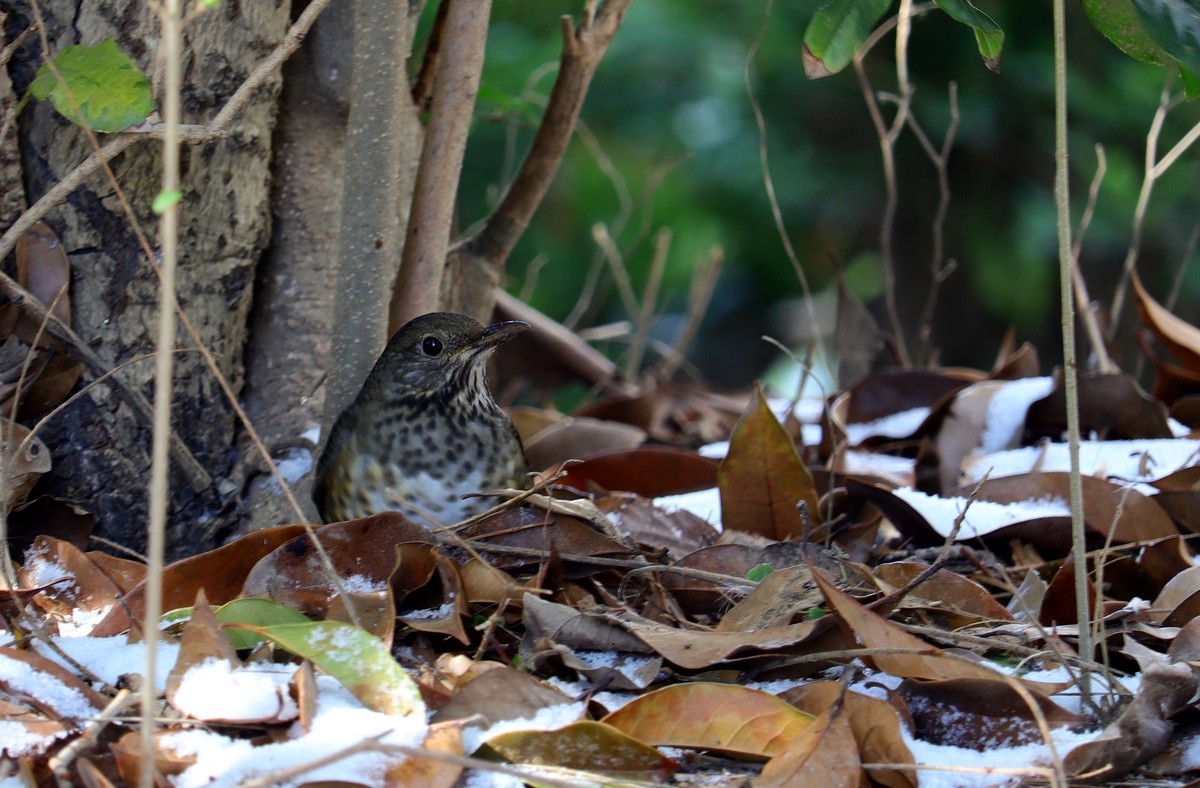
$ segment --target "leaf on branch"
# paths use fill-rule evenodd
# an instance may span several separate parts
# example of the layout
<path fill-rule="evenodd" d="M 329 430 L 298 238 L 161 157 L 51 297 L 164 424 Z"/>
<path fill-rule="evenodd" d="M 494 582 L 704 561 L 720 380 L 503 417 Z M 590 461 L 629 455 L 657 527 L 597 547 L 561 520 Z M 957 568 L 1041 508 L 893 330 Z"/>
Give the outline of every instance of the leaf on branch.
<path fill-rule="evenodd" d="M 1180 68 L 1194 75 L 1200 72 L 1200 9 L 1186 0 L 1132 0 L 1138 18 L 1149 36 L 1169 57 L 1178 62 Z"/>
<path fill-rule="evenodd" d="M 979 10 L 968 0 L 935 0 L 937 6 L 955 20 L 973 28 L 979 52 L 988 68 L 995 72 L 999 71 L 999 60 L 1005 37 L 1004 33 L 991 17 Z"/>
<path fill-rule="evenodd" d="M 65 47 L 51 62 L 42 66 L 30 86 L 31 93 L 38 99 L 49 99 L 56 110 L 70 121 L 98 132 L 117 132 L 143 121 L 155 108 L 149 79 L 111 38 L 95 45 L 74 45 Z"/>
<path fill-rule="evenodd" d="M 803 57 L 806 76 L 811 79 L 832 75 L 844 69 L 851 61 L 855 53 L 891 5 L 891 0 L 831 0 L 816 11 L 806 30 L 803 43 Z"/>

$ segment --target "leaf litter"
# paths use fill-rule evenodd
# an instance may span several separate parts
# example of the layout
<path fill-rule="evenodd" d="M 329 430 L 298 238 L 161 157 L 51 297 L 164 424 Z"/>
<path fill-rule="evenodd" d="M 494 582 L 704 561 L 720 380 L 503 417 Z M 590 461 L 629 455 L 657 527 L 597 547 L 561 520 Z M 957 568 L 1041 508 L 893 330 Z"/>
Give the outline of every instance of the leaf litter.
<path fill-rule="evenodd" d="M 1200 440 L 1180 421 L 1200 373 L 1200 335 L 1137 290 L 1144 321 L 1175 361 L 1156 360 L 1155 397 L 1121 374 L 1087 378 L 1081 416 L 1092 434 L 1082 447 L 1089 590 L 1096 612 L 1097 651 L 1078 654 L 1060 383 L 1024 361 L 992 372 L 883 369 L 825 402 L 703 396 L 693 388 L 668 387 L 593 405 L 575 422 L 542 410 L 523 417 L 539 434 L 549 488 L 453 532 L 430 532 L 391 512 L 316 530 L 342 582 L 333 584 L 302 526 L 266 529 L 168 567 L 158 680 L 164 697 L 154 770 L 169 785 L 301 784 L 330 780 L 363 785 L 545 784 L 966 785 L 1064 784 L 1065 780 L 1183 782 L 1200 777 L 1200 717 L 1194 701 L 1200 655 L 1200 583 L 1191 536 L 1200 530 Z M 84 550 L 86 531 L 30 536 L 16 587 L 0 610 L 19 647 L 0 649 L 3 765 L 47 782 L 54 768 L 89 784 L 133 784 L 141 773 L 136 732 L 120 709 L 142 666 L 144 574 L 138 563 Z M 721 425 L 728 441 L 688 449 Z M 705 428 L 697 432 L 691 413 L 703 411 Z"/>

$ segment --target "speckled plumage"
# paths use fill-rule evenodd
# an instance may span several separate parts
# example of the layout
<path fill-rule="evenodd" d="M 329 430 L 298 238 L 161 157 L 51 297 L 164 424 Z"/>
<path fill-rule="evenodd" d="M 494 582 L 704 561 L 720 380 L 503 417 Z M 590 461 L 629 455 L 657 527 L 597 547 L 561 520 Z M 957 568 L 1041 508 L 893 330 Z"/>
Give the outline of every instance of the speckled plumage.
<path fill-rule="evenodd" d="M 353 402 L 336 421 L 317 466 L 314 500 L 325 523 L 345 520 L 394 509 L 422 523 L 450 525 L 487 509 L 491 502 L 477 498 L 461 499 L 461 495 L 506 487 L 526 487 L 527 464 L 521 441 L 510 419 L 492 399 L 485 377 L 486 360 L 497 346 L 528 326 L 514 321 L 486 327 L 467 316 L 450 313 L 431 313 L 412 320 L 394 334 Z"/>

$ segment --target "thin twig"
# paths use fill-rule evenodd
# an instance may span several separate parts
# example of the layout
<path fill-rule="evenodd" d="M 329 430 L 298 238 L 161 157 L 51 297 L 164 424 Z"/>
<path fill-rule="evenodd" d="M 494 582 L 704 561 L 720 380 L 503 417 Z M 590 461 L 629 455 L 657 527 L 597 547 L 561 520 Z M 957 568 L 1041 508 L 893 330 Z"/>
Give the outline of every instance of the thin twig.
<path fill-rule="evenodd" d="M 1088 294 L 1086 283 L 1080 268 L 1080 257 L 1083 240 L 1092 220 L 1100 187 L 1105 176 L 1107 165 L 1104 147 L 1097 142 L 1095 149 L 1097 160 L 1097 167 L 1089 189 L 1087 202 L 1079 223 L 1071 250 L 1071 272 L 1077 306 L 1083 310 L 1082 315 L 1084 326 L 1095 354 L 1097 371 L 1101 374 L 1110 374 L 1119 371 L 1107 351 L 1107 346 L 1097 318 L 1097 311 Z"/>
<path fill-rule="evenodd" d="M 1072 555 L 1075 562 L 1075 587 L 1080 653 L 1088 659 L 1092 659 L 1092 646 L 1086 565 L 1086 528 L 1084 519 L 1079 455 L 1080 433 L 1078 378 L 1074 329 L 1075 317 L 1071 272 L 1072 268 L 1067 131 L 1067 99 L 1065 21 L 1065 0 L 1053 0 L 1054 31 L 1055 121 L 1055 190 L 1059 252 L 1061 315 L 1068 439 L 1070 464 L 1070 500 L 1072 516 Z M 1086 672 L 1080 675 L 1080 690 L 1085 703 L 1090 699 L 1090 676 Z M 1061 767 L 1056 757 L 1056 766 Z"/>
<path fill-rule="evenodd" d="M 660 287 L 664 275 L 672 237 L 670 230 L 665 228 L 656 235 L 654 242 L 654 250 L 646 286 L 643 292 L 640 312 L 632 315 L 636 322 L 636 330 L 626 363 L 625 375 L 631 380 L 636 378 L 645 353 L 646 344 L 653 321 Z"/>
<path fill-rule="evenodd" d="M 829 360 L 825 347 L 816 313 L 814 297 L 806 274 L 786 228 L 777 196 L 769 164 L 766 123 L 764 114 L 753 89 L 752 72 L 754 60 L 767 32 L 774 0 L 768 0 L 765 7 L 763 19 L 757 34 L 748 51 L 743 66 L 743 81 L 755 120 L 759 139 L 758 149 L 761 175 L 777 233 L 802 290 L 806 315 L 809 320 L 813 341 L 821 358 Z"/>
<path fill-rule="evenodd" d="M 671 353 L 666 355 L 665 359 L 658 372 L 659 379 L 665 382 L 671 379 L 684 361 L 686 352 L 694 338 L 711 301 L 724 261 L 724 253 L 722 247 L 714 246 L 705 261 L 698 263 L 696 273 L 693 277 L 690 290 L 686 323 L 674 345 Z"/>
<path fill-rule="evenodd" d="M 157 698 L 158 644 L 160 633 L 157 623 L 162 613 L 163 572 L 169 496 L 169 455 L 176 327 L 176 275 L 178 264 L 179 199 L 169 199 L 160 216 L 161 271 L 158 319 L 157 356 L 155 360 L 154 414 L 149 492 L 147 563 L 145 606 L 143 685 L 141 695 L 141 756 L 144 767 L 139 772 L 139 785 L 143 788 L 152 788 L 154 784 L 155 733 L 157 729 L 152 719 Z M 180 192 L 180 144 L 177 128 L 181 120 L 182 60 L 181 0 L 165 0 L 160 17 L 161 27 L 160 62 L 163 68 L 162 112 L 166 130 L 162 153 L 162 196 Z"/>

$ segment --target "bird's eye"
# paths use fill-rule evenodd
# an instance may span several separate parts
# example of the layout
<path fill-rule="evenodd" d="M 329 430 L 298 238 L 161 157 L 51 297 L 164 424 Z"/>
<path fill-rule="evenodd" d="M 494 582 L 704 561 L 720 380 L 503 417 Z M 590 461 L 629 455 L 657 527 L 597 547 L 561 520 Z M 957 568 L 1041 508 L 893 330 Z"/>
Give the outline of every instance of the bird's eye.
<path fill-rule="evenodd" d="M 422 350 L 427 356 L 434 357 L 439 355 L 443 349 L 443 344 L 439 339 L 433 336 L 426 336 L 422 341 Z"/>

